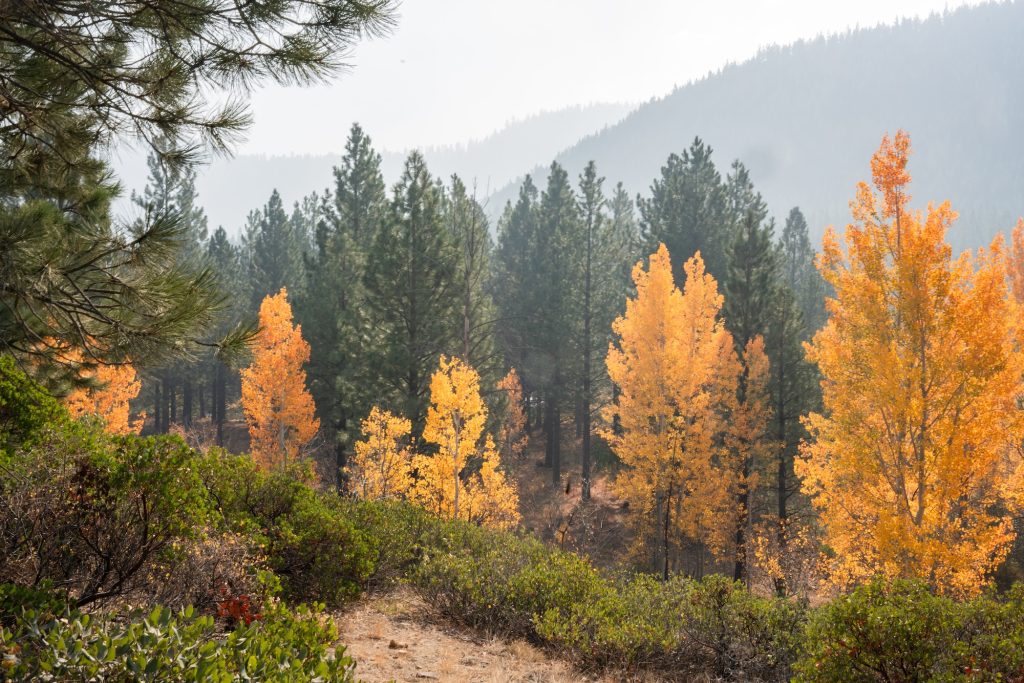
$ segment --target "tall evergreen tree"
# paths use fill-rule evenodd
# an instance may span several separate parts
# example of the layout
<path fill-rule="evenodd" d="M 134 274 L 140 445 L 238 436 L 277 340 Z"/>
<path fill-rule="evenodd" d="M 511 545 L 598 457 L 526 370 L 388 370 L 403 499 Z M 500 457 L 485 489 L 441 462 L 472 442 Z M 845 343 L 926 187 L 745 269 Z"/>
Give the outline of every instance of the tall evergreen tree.
<path fill-rule="evenodd" d="M 499 222 L 493 288 L 499 312 L 499 337 L 505 354 L 512 366 L 518 368 L 527 395 L 535 393 L 539 387 L 538 376 L 540 372 L 534 360 L 535 332 L 540 316 L 543 295 L 538 284 L 538 247 L 539 241 L 538 190 L 528 174 L 520 187 L 518 198 L 515 204 L 508 203 Z"/>
<path fill-rule="evenodd" d="M 824 325 L 827 316 L 824 301 L 827 294 L 827 285 L 814 264 L 816 253 L 809 239 L 807 222 L 799 208 L 794 206 L 787 217 L 780 239 L 780 253 L 781 269 L 784 280 L 793 292 L 796 303 L 801 312 L 808 339 Z"/>
<path fill-rule="evenodd" d="M 500 379 L 501 367 L 495 354 L 494 343 L 495 310 L 488 284 L 492 247 L 488 222 L 482 206 L 469 194 L 465 185 L 458 176 L 453 175 L 445 204 L 445 222 L 457 248 L 456 285 L 459 300 L 454 323 L 458 337 L 457 355 L 477 371 L 485 386 L 491 387 Z"/>
<path fill-rule="evenodd" d="M 383 343 L 376 345 L 375 357 L 369 360 L 376 375 L 372 385 L 388 396 L 397 411 L 412 419 L 414 435 L 418 437 L 424 425 L 430 376 L 444 350 L 452 347 L 456 338 L 451 325 L 457 300 L 453 291 L 457 269 L 457 249 L 444 223 L 442 196 L 419 152 L 413 152 L 406 161 L 381 229 L 377 234 L 367 263 L 365 285 L 371 327 L 378 332 Z"/>
<path fill-rule="evenodd" d="M 238 249 L 230 241 L 223 227 L 218 227 L 211 236 L 207 243 L 206 259 L 225 291 L 234 291 L 239 294 L 238 288 L 242 273 Z M 216 427 L 216 441 L 219 446 L 224 446 L 224 425 L 227 415 L 229 385 L 228 378 L 230 368 L 223 359 L 214 356 L 209 359 L 208 366 L 213 376 L 210 416 Z M 229 314 L 222 319 L 221 323 L 223 334 L 242 320 L 248 307 L 245 297 L 235 296 Z"/>
<path fill-rule="evenodd" d="M 582 227 L 576 198 L 566 172 L 558 163 L 552 163 L 546 189 L 541 195 L 538 213 L 537 250 L 538 276 L 537 289 L 543 300 L 540 310 L 535 343 L 538 356 L 542 353 L 546 365 L 541 376 L 541 384 L 544 390 L 545 424 L 547 438 L 546 459 L 552 470 L 552 483 L 557 486 L 561 479 L 561 410 L 564 402 L 574 396 L 571 390 L 579 372 L 577 364 L 580 359 L 575 346 L 580 310 L 575 304 L 580 289 L 579 262 L 574 253 L 579 247 Z"/>
<path fill-rule="evenodd" d="M 697 137 L 689 148 L 680 155 L 672 154 L 662 168 L 660 177 L 653 182 L 650 197 L 638 199 L 646 253 L 654 252 L 663 242 L 676 259 L 675 278 L 682 280 L 681 264 L 699 250 L 708 270 L 718 279 L 724 279 L 727 259 L 726 248 L 730 237 L 729 230 L 733 224 L 729 217 L 728 195 L 723 181 L 712 160 L 712 148 Z"/>
<path fill-rule="evenodd" d="M 750 373 L 746 351 L 749 343 L 759 337 L 763 339 L 769 328 L 773 303 L 777 290 L 777 264 L 773 241 L 773 222 L 763 220 L 767 211 L 760 211 L 760 196 L 753 193 L 751 186 L 747 180 L 743 185 L 749 200 L 738 203 L 735 210 L 746 207 L 746 214 L 728 250 L 728 276 L 725 282 L 725 308 L 726 322 L 731 332 L 742 367 L 737 389 L 738 410 L 743 410 L 748 401 L 747 380 Z M 746 582 L 749 531 L 752 501 L 749 483 L 752 479 L 754 463 L 753 454 L 758 451 L 753 441 L 760 441 L 767 432 L 767 425 L 750 425 L 756 429 L 751 433 L 737 435 L 747 443 L 738 443 L 736 447 L 741 454 L 738 473 L 737 514 L 735 535 L 736 557 L 734 565 L 734 580 Z"/>
<path fill-rule="evenodd" d="M 370 384 L 367 359 L 372 344 L 384 343 L 384 339 L 375 336 L 367 319 L 364 284 L 366 264 L 387 208 L 385 188 L 380 169 L 380 155 L 374 151 L 371 140 L 358 124 L 353 124 L 340 165 L 334 168 L 334 190 L 323 197 L 319 216 L 314 230 L 316 245 L 315 256 L 307 260 L 308 284 L 306 294 L 298 302 L 298 315 L 312 348 L 308 376 L 321 424 L 333 433 L 338 487 L 344 489 L 347 458 L 354 443 L 354 428 L 367 413 L 377 387 Z"/>
<path fill-rule="evenodd" d="M 297 230 L 285 209 L 279 193 L 275 188 L 260 214 L 258 222 L 251 230 L 251 274 L 252 290 L 251 297 L 253 309 L 257 308 L 265 297 L 274 294 L 285 287 L 296 296 L 301 296 L 305 287 L 303 237 Z"/>
<path fill-rule="evenodd" d="M 110 201 L 118 191 L 105 165 L 96 158 L 96 149 L 129 134 L 155 144 L 160 139 L 171 143 L 157 152 L 169 162 L 180 164 L 211 148 L 224 152 L 251 121 L 240 99 L 203 96 L 229 86 L 242 93 L 266 79 L 305 84 L 339 71 L 348 48 L 361 38 L 388 29 L 395 6 L 390 0 L 351 2 L 282 0 L 268 12 L 225 0 L 198 3 L 158 2 L 100 3 L 76 0 L 64 3 L 4 3 L 1 41 L 0 86 L 4 124 L 0 134 L 0 248 L 5 256 L 0 274 L 0 343 L 5 351 L 48 361 L 51 389 L 79 378 L 79 367 L 62 366 L 49 339 L 81 348 L 85 373 L 96 363 L 131 360 L 156 364 L 215 343 L 222 351 L 238 351 L 246 336 L 211 341 L 206 336 L 224 302 L 207 271 L 194 272 L 168 259 L 178 240 L 175 216 L 159 214 L 144 226 L 126 229 L 111 224 Z"/>

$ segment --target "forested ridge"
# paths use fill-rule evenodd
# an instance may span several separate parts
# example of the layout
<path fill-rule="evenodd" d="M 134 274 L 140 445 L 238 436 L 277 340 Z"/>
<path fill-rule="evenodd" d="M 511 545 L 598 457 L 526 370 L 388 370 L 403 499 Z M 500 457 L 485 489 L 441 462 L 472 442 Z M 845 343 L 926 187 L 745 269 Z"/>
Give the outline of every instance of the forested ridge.
<path fill-rule="evenodd" d="M 244 97 L 261 78 L 305 83 L 334 74 L 352 43 L 393 26 L 393 2 L 83 3 L 0 7 L 0 46 L 12 59 L 1 69 L 0 192 L 0 666 L 9 680 L 357 680 L 360 670 L 337 635 L 361 596 L 411 591 L 443 621 L 475 635 L 524 639 L 588 675 L 630 680 L 891 681 L 1016 680 L 1024 676 L 1024 217 L 972 251 L 953 246 L 958 204 L 917 181 L 917 162 L 929 147 L 902 128 L 879 126 L 842 194 L 849 216 L 819 237 L 800 205 L 777 207 L 760 174 L 699 136 L 662 140 L 659 162 L 637 193 L 618 179 L 636 168 L 589 159 L 572 169 L 557 160 L 521 181 L 497 212 L 462 176 L 437 176 L 422 153 L 411 152 L 391 185 L 369 132 L 356 123 L 331 174 L 290 206 L 275 189 L 235 235 L 208 223 L 196 165 L 210 151 L 225 151 L 248 124 Z M 146 185 L 129 196 L 138 211 L 124 224 L 110 210 L 119 189 L 100 152 L 124 136 L 150 149 Z M 924 33 L 1018 9 L 1006 3 L 908 26 Z M 212 104 L 198 96 L 205 87 L 226 87 L 235 98 Z M 1004 201 L 1023 214 L 1020 188 Z"/>
<path fill-rule="evenodd" d="M 915 159 L 915 184 L 920 197 L 949 197 L 962 215 L 948 237 L 958 250 L 986 245 L 996 232 L 1010 229 L 1019 213 L 1015 199 L 1024 180 L 1021 157 L 1024 103 L 1019 83 L 1024 81 L 1024 52 L 1018 37 L 1024 29 L 1024 3 L 998 2 L 953 10 L 921 20 L 903 20 L 894 25 L 863 28 L 784 46 L 766 47 L 750 61 L 731 65 L 640 106 L 620 122 L 587 137 L 555 157 L 566 169 L 581 169 L 590 159 L 622 181 L 630 194 L 645 193 L 668 150 L 680 150 L 698 135 L 727 159 L 739 158 L 747 165 L 776 216 L 798 204 L 810 220 L 812 237 L 817 243 L 826 225 L 845 223 L 849 188 L 862 178 L 863 161 L 877 145 L 879 131 L 911 130 L 920 149 Z M 516 193 L 515 183 L 497 193 L 491 205 L 499 207 Z"/>

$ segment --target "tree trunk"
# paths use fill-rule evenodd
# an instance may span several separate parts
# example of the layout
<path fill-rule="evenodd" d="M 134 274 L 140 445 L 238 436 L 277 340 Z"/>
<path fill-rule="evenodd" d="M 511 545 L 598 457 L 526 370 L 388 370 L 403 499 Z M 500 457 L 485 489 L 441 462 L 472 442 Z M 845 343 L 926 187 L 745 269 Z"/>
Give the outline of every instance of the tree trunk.
<path fill-rule="evenodd" d="M 669 533 L 670 525 L 671 499 L 672 491 L 670 486 L 664 505 L 663 549 L 663 580 L 667 581 L 669 577 Z"/>
<path fill-rule="evenodd" d="M 582 474 L 581 497 L 583 501 L 590 501 L 591 457 L 591 346 L 591 288 L 592 244 L 593 220 L 587 232 L 586 260 L 584 294 L 583 385 L 581 410 L 582 416 Z"/>
<path fill-rule="evenodd" d="M 187 429 L 191 427 L 192 421 L 193 401 L 192 384 L 191 379 L 186 378 L 183 382 L 182 424 Z"/>
<path fill-rule="evenodd" d="M 545 456 L 544 465 L 547 467 L 553 467 L 554 439 L 554 431 L 553 427 L 554 419 L 554 403 L 549 392 L 547 392 L 544 399 L 544 411 L 543 428 L 546 439 L 545 448 Z"/>
<path fill-rule="evenodd" d="M 749 516 L 749 490 L 746 483 L 750 475 L 750 466 L 749 459 L 745 459 L 742 470 L 744 484 L 737 498 L 739 517 L 737 524 L 735 541 L 736 545 L 736 554 L 734 570 L 734 581 L 742 581 L 745 585 L 747 582 L 746 557 L 746 533 Z"/>
<path fill-rule="evenodd" d="M 553 408 L 552 439 L 552 484 L 557 487 L 560 487 L 561 469 L 561 454 L 560 450 L 561 432 L 561 417 L 560 410 L 556 405 Z"/>
<path fill-rule="evenodd" d="M 216 440 L 218 446 L 224 447 L 224 435 L 223 431 L 226 411 L 226 374 L 224 364 L 218 360 L 216 366 L 213 412 L 217 427 Z"/>
<path fill-rule="evenodd" d="M 339 494 L 343 495 L 347 492 L 348 482 L 348 476 L 346 472 L 347 462 L 347 455 L 345 449 L 346 445 L 338 435 L 346 433 L 347 425 L 347 420 L 344 415 L 339 418 L 336 426 L 337 432 L 335 438 L 335 453 L 337 473 L 337 490 Z"/>
<path fill-rule="evenodd" d="M 160 433 L 162 424 L 162 407 L 163 403 L 162 394 L 162 383 L 158 378 L 154 383 L 154 420 L 153 427 L 154 433 Z"/>
<path fill-rule="evenodd" d="M 167 425 L 168 431 L 171 424 L 178 424 L 177 399 L 177 390 L 176 383 L 169 379 L 169 375 L 165 386 L 169 393 L 169 402 L 167 415 L 168 419 Z"/>
<path fill-rule="evenodd" d="M 206 384 L 204 381 L 197 384 L 197 388 L 199 409 L 199 417 L 201 420 L 206 418 L 205 388 Z"/>

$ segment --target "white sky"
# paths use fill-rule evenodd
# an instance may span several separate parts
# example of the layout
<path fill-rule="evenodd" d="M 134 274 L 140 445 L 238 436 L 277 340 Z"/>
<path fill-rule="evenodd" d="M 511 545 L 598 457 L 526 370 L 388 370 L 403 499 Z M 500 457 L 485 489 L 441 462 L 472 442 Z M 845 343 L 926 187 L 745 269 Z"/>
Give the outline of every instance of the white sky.
<path fill-rule="evenodd" d="M 727 63 L 746 60 L 764 45 L 791 43 L 796 40 L 951 9 L 975 0 L 490 0 L 405 0 L 400 8 L 397 29 L 387 37 L 358 45 L 353 56 L 354 68 L 329 85 L 309 88 L 267 87 L 255 93 L 251 102 L 255 123 L 238 153 L 285 154 L 341 151 L 350 124 L 357 120 L 368 130 L 378 148 L 397 150 L 413 147 L 463 142 L 482 137 L 509 122 L 542 111 L 595 102 L 640 102 L 664 94 Z"/>

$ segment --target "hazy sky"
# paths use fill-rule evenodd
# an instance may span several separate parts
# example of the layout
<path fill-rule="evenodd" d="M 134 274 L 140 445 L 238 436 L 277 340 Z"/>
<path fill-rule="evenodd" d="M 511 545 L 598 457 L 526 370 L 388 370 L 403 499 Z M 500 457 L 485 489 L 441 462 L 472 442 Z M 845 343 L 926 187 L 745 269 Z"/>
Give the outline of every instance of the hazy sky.
<path fill-rule="evenodd" d="M 362 122 L 379 148 L 393 149 L 462 142 L 484 136 L 510 121 L 542 111 L 595 102 L 639 102 L 664 94 L 731 61 L 742 61 L 754 55 L 760 47 L 893 21 L 899 17 L 921 16 L 973 2 L 934 0 L 574 0 L 405 0 L 400 8 L 397 29 L 388 37 L 359 44 L 352 57 L 354 68 L 327 86 L 308 88 L 267 87 L 255 93 L 251 104 L 256 123 L 238 152 L 276 154 L 340 151 L 351 122 Z"/>

